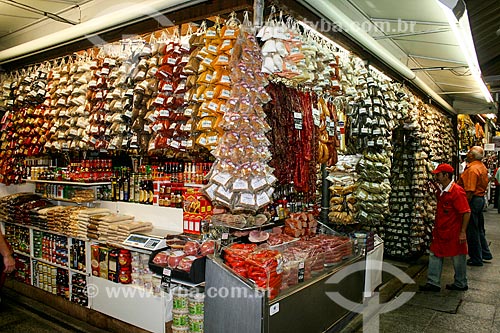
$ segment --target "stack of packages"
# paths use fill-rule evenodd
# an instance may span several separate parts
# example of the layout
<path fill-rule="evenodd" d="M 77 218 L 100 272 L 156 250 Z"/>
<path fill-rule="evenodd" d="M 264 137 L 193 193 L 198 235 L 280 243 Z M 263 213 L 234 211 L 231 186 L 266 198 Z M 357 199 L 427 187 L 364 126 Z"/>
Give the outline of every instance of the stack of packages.
<path fill-rule="evenodd" d="M 224 260 L 227 265 L 234 270 L 236 274 L 254 281 L 258 288 L 268 290 L 270 299 L 276 298 L 280 290 L 282 282 L 282 256 L 278 251 L 274 250 L 258 249 L 255 244 L 233 244 L 224 249 Z"/>
<path fill-rule="evenodd" d="M 281 290 L 283 290 L 298 283 L 312 278 L 313 273 L 322 272 L 325 265 L 331 265 L 340 263 L 344 258 L 352 255 L 353 245 L 351 240 L 347 237 L 331 235 L 318 235 L 306 240 L 302 240 L 292 243 L 282 252 L 283 260 L 283 276 Z M 304 270 L 299 274 L 300 269 Z"/>
<path fill-rule="evenodd" d="M 300 212 L 302 213 L 292 213 L 285 221 L 285 226 L 283 232 L 288 235 L 294 237 L 311 236 L 316 234 L 317 226 L 318 223 L 312 213 Z"/>
<path fill-rule="evenodd" d="M 47 227 L 46 225 L 47 230 L 50 230 L 55 231 L 56 229 L 56 225 L 59 223 L 57 222 L 63 215 L 62 210 L 65 208 L 61 206 L 56 206 L 55 208 L 48 211 L 47 214 Z"/>
<path fill-rule="evenodd" d="M 131 221 L 121 223 L 115 223 L 110 225 L 108 230 L 107 241 L 115 243 L 121 243 L 129 236 L 134 233 L 138 233 L 150 231 L 154 228 L 151 222 Z"/>
<path fill-rule="evenodd" d="M 112 213 L 108 209 L 100 208 L 91 208 L 80 211 L 77 217 L 78 225 L 75 236 L 82 239 L 87 239 L 87 227 L 90 222 L 90 218 L 94 216 L 99 216 L 103 217 Z"/>
<path fill-rule="evenodd" d="M 87 237 L 91 239 L 96 239 L 100 241 L 108 241 L 108 233 L 110 226 L 124 224 L 128 223 L 133 222 L 135 216 L 120 214 L 110 214 L 105 216 L 99 215 L 94 216 L 90 217 L 90 222 L 87 226 Z"/>
<path fill-rule="evenodd" d="M 322 234 L 310 239 L 312 241 L 320 243 L 324 252 L 325 265 L 339 263 L 346 257 L 352 255 L 353 251 L 353 246 L 352 242 L 349 237 L 346 237 Z"/>
<path fill-rule="evenodd" d="M 50 206 L 52 207 L 47 207 L 40 209 L 35 212 L 32 213 L 32 225 L 41 229 L 48 229 L 48 216 L 49 212 L 55 209 L 59 206 Z"/>
<path fill-rule="evenodd" d="M 32 202 L 36 202 L 40 200 L 40 196 L 32 193 L 20 193 L 11 195 L 2 198 L 1 203 L 1 217 L 4 221 L 14 223 L 22 223 L 26 222 L 24 218 L 19 218 L 20 211 L 19 207 L 23 206 L 24 204 Z"/>
<path fill-rule="evenodd" d="M 58 232 L 68 235 L 70 235 L 73 228 L 74 230 L 74 225 L 78 225 L 78 221 L 74 218 L 78 213 L 79 211 L 84 209 L 84 207 L 74 206 L 65 207 L 59 211 L 59 218 L 54 221 L 53 229 L 51 230 Z"/>

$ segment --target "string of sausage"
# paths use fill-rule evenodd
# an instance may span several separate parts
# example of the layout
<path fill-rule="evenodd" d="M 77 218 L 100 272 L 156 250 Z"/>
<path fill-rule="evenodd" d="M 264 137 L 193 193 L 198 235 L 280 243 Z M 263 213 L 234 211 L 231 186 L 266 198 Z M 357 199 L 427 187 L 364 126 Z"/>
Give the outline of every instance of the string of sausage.
<path fill-rule="evenodd" d="M 274 174 L 278 179 L 279 184 L 287 184 L 293 182 L 298 192 L 303 192 L 307 201 L 311 201 L 315 195 L 317 175 L 316 170 L 316 146 L 317 138 L 312 116 L 312 106 L 315 102 L 316 95 L 309 92 L 305 92 L 276 83 L 270 83 L 266 88 L 273 100 L 263 108 L 267 115 L 267 120 L 272 129 L 268 134 L 268 138 L 272 144 L 270 148 L 273 158 L 270 164 L 275 170 Z M 295 129 L 294 112 L 300 112 L 302 116 L 302 130 Z"/>

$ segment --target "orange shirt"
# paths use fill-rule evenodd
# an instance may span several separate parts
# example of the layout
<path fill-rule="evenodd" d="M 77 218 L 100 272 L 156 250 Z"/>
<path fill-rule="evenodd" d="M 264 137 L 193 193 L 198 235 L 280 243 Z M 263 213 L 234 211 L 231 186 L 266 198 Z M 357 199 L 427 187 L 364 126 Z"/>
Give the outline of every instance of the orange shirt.
<path fill-rule="evenodd" d="M 462 174 L 458 183 L 459 185 L 463 187 L 466 192 L 473 192 L 473 196 L 484 196 L 487 189 L 488 181 L 488 173 L 486 168 L 484 164 L 480 161 L 476 160 L 468 164 L 468 165 Z"/>

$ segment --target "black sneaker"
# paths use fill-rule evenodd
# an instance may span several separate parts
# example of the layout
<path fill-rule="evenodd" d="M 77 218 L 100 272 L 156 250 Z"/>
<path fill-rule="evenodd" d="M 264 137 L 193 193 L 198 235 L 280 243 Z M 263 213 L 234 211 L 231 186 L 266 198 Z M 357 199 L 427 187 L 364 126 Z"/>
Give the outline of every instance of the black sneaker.
<path fill-rule="evenodd" d="M 441 290 L 441 288 L 437 286 L 433 285 L 429 283 L 427 283 L 424 285 L 419 286 L 419 291 L 440 292 Z"/>
<path fill-rule="evenodd" d="M 459 287 L 454 284 L 447 284 L 446 287 L 446 289 L 451 290 L 462 291 L 466 291 L 468 290 L 468 286 L 463 287 Z"/>
<path fill-rule="evenodd" d="M 483 266 L 483 265 L 482 261 L 481 263 L 476 263 L 470 260 L 468 260 L 467 263 L 467 265 L 472 266 Z"/>

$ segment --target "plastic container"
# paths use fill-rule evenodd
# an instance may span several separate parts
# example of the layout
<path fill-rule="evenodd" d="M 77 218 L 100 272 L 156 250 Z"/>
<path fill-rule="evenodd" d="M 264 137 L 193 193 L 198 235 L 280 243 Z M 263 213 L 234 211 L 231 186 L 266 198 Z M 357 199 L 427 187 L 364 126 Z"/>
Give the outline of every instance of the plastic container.
<path fill-rule="evenodd" d="M 204 322 L 203 317 L 199 318 L 199 316 L 196 316 L 194 317 L 190 315 L 189 318 L 189 331 L 193 333 L 200 333 L 204 332 Z"/>
<path fill-rule="evenodd" d="M 189 332 L 189 327 L 180 327 L 172 326 L 172 333 L 185 333 Z"/>
<path fill-rule="evenodd" d="M 204 313 L 204 302 L 205 294 L 194 287 L 190 292 L 190 296 L 188 301 L 188 305 L 189 315 L 192 316 L 201 316 L 201 319 L 203 319 Z"/>
<path fill-rule="evenodd" d="M 181 328 L 188 328 L 189 330 L 189 315 L 186 313 L 183 314 L 179 313 L 174 313 L 173 316 L 172 322 L 172 326 L 178 327 Z"/>
<path fill-rule="evenodd" d="M 189 302 L 189 291 L 181 286 L 172 289 L 173 303 L 173 308 L 172 312 L 175 314 L 188 314 L 189 312 L 188 306 Z"/>

